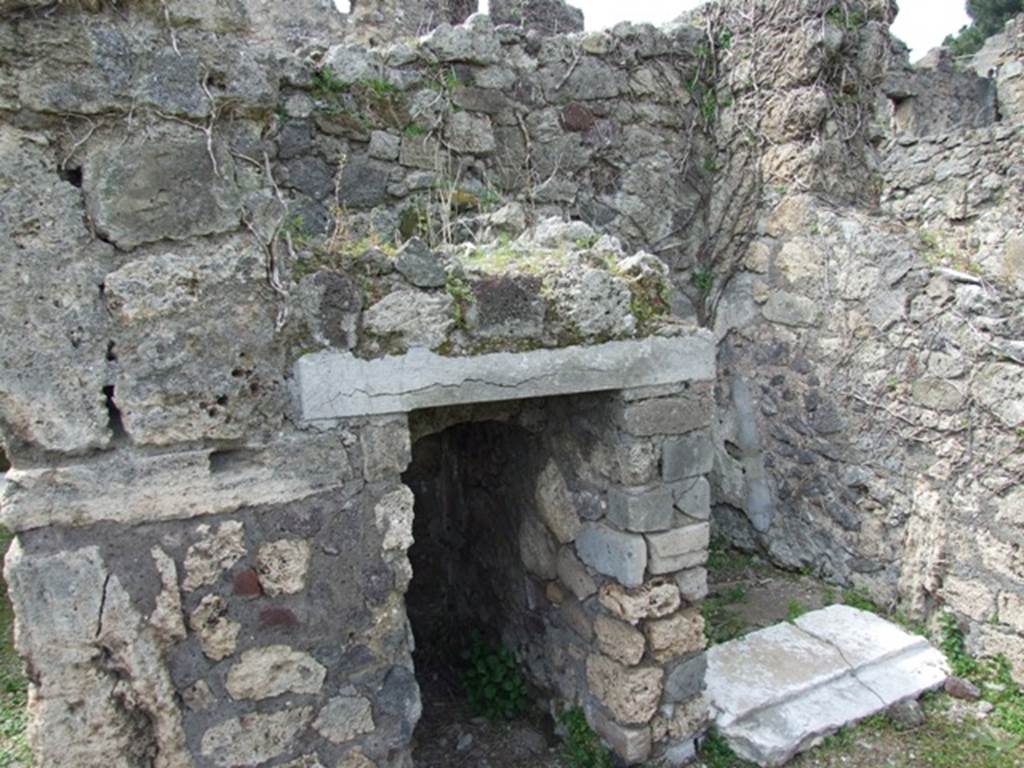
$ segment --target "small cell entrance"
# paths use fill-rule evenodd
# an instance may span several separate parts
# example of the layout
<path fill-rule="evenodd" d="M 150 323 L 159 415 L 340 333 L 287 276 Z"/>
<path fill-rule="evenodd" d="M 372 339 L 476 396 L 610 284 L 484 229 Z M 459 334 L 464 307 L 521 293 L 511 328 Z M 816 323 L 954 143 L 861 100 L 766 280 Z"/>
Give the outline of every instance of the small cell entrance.
<path fill-rule="evenodd" d="M 411 463 L 402 479 L 415 494 L 414 543 L 409 553 L 414 575 L 405 599 L 416 642 L 414 659 L 423 701 L 423 715 L 415 734 L 414 758 L 417 768 L 488 766 L 492 768 L 557 768 L 558 751 L 542 690 L 526 680 L 531 659 L 542 655 L 546 629 L 541 608 L 543 583 L 531 576 L 524 562 L 522 527 L 534 500 L 534 486 L 546 456 L 537 437 L 521 427 L 494 421 L 458 424 L 414 442 Z"/>

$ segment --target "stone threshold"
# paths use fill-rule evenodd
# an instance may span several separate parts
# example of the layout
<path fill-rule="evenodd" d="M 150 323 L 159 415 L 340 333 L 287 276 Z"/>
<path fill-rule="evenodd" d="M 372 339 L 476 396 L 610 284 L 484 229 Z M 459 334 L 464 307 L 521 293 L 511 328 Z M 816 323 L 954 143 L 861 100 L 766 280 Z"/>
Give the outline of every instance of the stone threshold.
<path fill-rule="evenodd" d="M 942 685 L 949 673 L 945 657 L 925 640 L 874 614 L 839 604 L 806 614 L 790 624 L 780 624 L 711 648 L 708 652 L 707 694 L 716 726 L 739 756 L 763 766 L 778 766 L 843 727 Z"/>

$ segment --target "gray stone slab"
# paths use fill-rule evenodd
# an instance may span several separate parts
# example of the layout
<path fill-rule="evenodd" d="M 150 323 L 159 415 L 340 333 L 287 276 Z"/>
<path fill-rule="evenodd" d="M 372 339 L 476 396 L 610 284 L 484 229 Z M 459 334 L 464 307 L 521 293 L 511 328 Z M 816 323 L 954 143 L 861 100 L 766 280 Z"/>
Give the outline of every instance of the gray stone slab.
<path fill-rule="evenodd" d="M 623 585 L 629 587 L 639 587 L 643 582 L 643 578 L 647 563 L 647 549 L 643 536 L 632 534 L 622 533 L 602 524 L 585 524 L 575 542 L 575 546 L 580 559 L 599 573 L 613 577 Z"/>
<path fill-rule="evenodd" d="M 673 498 L 671 489 L 664 486 L 653 486 L 644 488 L 631 488 L 613 487 L 608 490 L 608 519 L 617 526 L 626 530 L 640 532 L 663 531 L 671 527 L 673 520 Z"/>
<path fill-rule="evenodd" d="M 404 355 L 365 361 L 345 352 L 326 351 L 304 356 L 296 363 L 295 380 L 302 418 L 308 422 L 332 420 L 347 417 L 406 412 L 420 408 L 659 385 L 679 381 L 711 380 L 715 374 L 714 349 L 710 334 L 701 330 L 688 336 L 671 338 L 653 337 L 632 341 L 615 341 L 597 345 L 514 353 L 498 353 L 467 357 L 446 357 L 418 348 Z"/>
<path fill-rule="evenodd" d="M 764 766 L 780 766 L 799 752 L 809 748 L 840 728 L 942 685 L 949 671 L 945 658 L 926 641 L 873 614 L 844 606 L 834 606 L 802 616 L 795 624 L 777 625 L 708 650 L 707 694 L 717 726 L 738 755 Z"/>

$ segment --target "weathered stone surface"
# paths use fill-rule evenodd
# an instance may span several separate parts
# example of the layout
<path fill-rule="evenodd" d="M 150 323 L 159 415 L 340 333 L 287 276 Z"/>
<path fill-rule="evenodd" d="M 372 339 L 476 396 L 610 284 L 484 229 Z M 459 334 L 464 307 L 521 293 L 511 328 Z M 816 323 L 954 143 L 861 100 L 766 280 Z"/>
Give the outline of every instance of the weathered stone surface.
<path fill-rule="evenodd" d="M 237 521 L 226 521 L 213 529 L 206 524 L 196 527 L 194 534 L 199 540 L 190 546 L 185 557 L 185 577 L 181 588 L 187 591 L 215 583 L 223 572 L 234 564 L 245 555 L 244 525 Z"/>
<path fill-rule="evenodd" d="M 710 473 L 714 458 L 714 441 L 709 432 L 701 430 L 681 437 L 666 440 L 663 450 L 662 463 L 663 478 L 667 483 Z"/>
<path fill-rule="evenodd" d="M 626 586 L 636 587 L 643 583 L 643 577 L 647 561 L 647 551 L 643 538 L 637 535 L 622 533 L 602 524 L 586 523 L 582 527 L 575 543 L 576 550 L 581 560 L 599 573 L 613 577 Z"/>
<path fill-rule="evenodd" d="M 259 575 L 261 587 L 266 594 L 273 596 L 298 593 L 304 589 L 311 556 L 311 547 L 309 542 L 301 539 L 282 539 L 262 544 L 257 552 L 256 569 Z"/>
<path fill-rule="evenodd" d="M 707 520 L 710 516 L 710 483 L 703 476 L 689 481 L 684 481 L 678 489 L 674 491 L 675 507 L 689 517 L 700 520 Z"/>
<path fill-rule="evenodd" d="M 643 657 L 646 646 L 644 635 L 630 624 L 599 614 L 594 620 L 594 632 L 599 650 L 608 657 L 624 665 L 633 666 L 639 663 Z"/>
<path fill-rule="evenodd" d="M 656 712 L 662 693 L 663 669 L 650 667 L 626 667 L 600 654 L 591 654 L 587 659 L 586 669 L 588 686 L 592 694 L 600 700 L 618 722 L 628 725 L 642 725 L 648 723 Z"/>
<path fill-rule="evenodd" d="M 600 708 L 591 706 L 586 708 L 586 714 L 589 724 L 602 738 L 606 740 L 617 755 L 629 764 L 642 763 L 650 757 L 652 748 L 652 740 L 650 728 L 646 726 L 635 728 L 626 727 L 616 722 L 605 714 Z"/>
<path fill-rule="evenodd" d="M 374 517 L 377 528 L 384 534 L 383 546 L 385 550 L 407 550 L 413 543 L 413 514 L 414 498 L 413 493 L 406 485 L 388 493 L 377 502 L 374 508 Z"/>
<path fill-rule="evenodd" d="M 364 361 L 347 354 L 327 352 L 303 356 L 296 365 L 296 378 L 303 417 L 309 421 L 337 419 L 345 416 L 405 412 L 415 409 L 468 402 L 482 402 L 629 387 L 708 378 L 713 375 L 714 363 L 710 337 L 702 332 L 682 338 L 650 338 L 633 342 L 611 342 L 588 347 L 570 347 L 559 350 L 488 354 L 467 358 L 447 358 L 416 349 L 403 356 Z M 411 312 L 402 312 L 411 330 L 420 318 Z M 399 300 L 392 300 L 395 312 L 399 312 Z M 432 332 L 428 341 L 438 337 Z"/>
<path fill-rule="evenodd" d="M 149 623 L 156 631 L 156 636 L 165 647 L 185 637 L 186 633 L 182 609 L 181 595 L 178 584 L 177 569 L 174 560 L 158 547 L 153 547 L 150 552 L 161 581 L 161 592 L 156 596 L 155 606 L 149 618 Z"/>
<path fill-rule="evenodd" d="M 369 155 L 374 158 L 387 161 L 398 161 L 401 141 L 400 137 L 383 131 L 372 131 L 368 151 Z"/>
<path fill-rule="evenodd" d="M 813 326 L 817 321 L 818 309 L 815 303 L 811 300 L 796 294 L 777 292 L 772 294 L 762 308 L 762 312 L 766 320 L 775 323 L 791 326 Z"/>
<path fill-rule="evenodd" d="M 334 743 L 343 743 L 351 740 L 362 734 L 373 732 L 375 727 L 369 700 L 360 696 L 343 696 L 332 697 L 317 716 L 313 726 L 323 737 Z"/>
<path fill-rule="evenodd" d="M 704 689 L 705 676 L 707 668 L 707 658 L 705 653 L 697 653 L 691 657 L 683 660 L 668 668 L 664 685 L 666 701 L 675 702 L 681 702 L 686 701 L 700 693 Z"/>
<path fill-rule="evenodd" d="M 215 144 L 212 158 L 203 139 L 188 141 L 166 141 L 124 145 L 120 143 L 91 153 L 83 167 L 83 184 L 89 214 L 98 231 L 120 248 L 129 249 L 144 243 L 167 239 L 181 240 L 189 237 L 227 232 L 237 228 L 240 222 L 240 196 L 234 182 L 234 167 L 232 159 L 222 146 Z"/>
<path fill-rule="evenodd" d="M 572 332 L 586 338 L 598 338 L 631 333 L 636 322 L 631 310 L 631 296 L 627 286 L 605 270 L 582 267 L 567 269 L 557 280 L 551 290 L 552 297 Z"/>
<path fill-rule="evenodd" d="M 377 768 L 377 764 L 368 758 L 362 751 L 357 749 L 343 757 L 338 764 L 336 768 Z"/>
<path fill-rule="evenodd" d="M 477 64 L 492 64 L 500 61 L 501 47 L 495 34 L 481 25 L 477 27 L 461 26 L 453 27 L 443 23 L 420 42 L 440 62 L 459 62 Z"/>
<path fill-rule="evenodd" d="M 557 575 L 560 581 L 575 595 L 578 600 L 584 600 L 597 592 L 597 585 L 584 566 L 577 557 L 571 546 L 563 546 L 559 551 L 556 566 Z"/>
<path fill-rule="evenodd" d="M 599 603 L 616 616 L 634 625 L 645 619 L 667 616 L 677 610 L 681 604 L 679 591 L 675 584 L 662 580 L 654 580 L 636 589 L 628 589 L 616 584 L 606 584 L 599 591 Z"/>
<path fill-rule="evenodd" d="M 608 519 L 617 526 L 630 531 L 643 532 L 664 530 L 672 526 L 673 518 L 673 496 L 670 488 L 661 485 L 644 488 L 627 488 L 613 487 L 608 490 Z"/>
<path fill-rule="evenodd" d="M 489 9 L 489 14 L 495 24 L 508 24 L 539 32 L 546 35 L 584 31 L 584 15 L 581 10 L 561 0 L 494 0 Z"/>
<path fill-rule="evenodd" d="M 405 347 L 433 349 L 443 343 L 448 333 L 455 325 L 453 300 L 447 293 L 427 294 L 412 290 L 401 290 L 390 293 L 364 312 L 364 328 L 369 332 L 385 338 L 395 333 Z M 375 410 L 367 413 L 382 413 Z"/>
<path fill-rule="evenodd" d="M 679 572 L 675 577 L 675 581 L 684 600 L 690 603 L 695 603 L 705 598 L 708 593 L 707 572 L 705 568 L 699 567 Z"/>
<path fill-rule="evenodd" d="M 535 496 L 537 512 L 560 543 L 565 544 L 574 540 L 581 527 L 579 516 L 571 497 L 563 475 L 554 460 L 548 462 L 538 476 L 535 491 Z"/>
<path fill-rule="evenodd" d="M 445 136 L 449 145 L 458 152 L 477 154 L 487 154 L 493 152 L 496 146 L 490 118 L 485 115 L 475 115 L 466 111 L 460 111 L 451 114 L 445 128 Z"/>
<path fill-rule="evenodd" d="M 447 275 L 444 265 L 438 254 L 430 250 L 427 245 L 417 238 L 413 238 L 406 242 L 399 251 L 395 262 L 395 266 L 399 273 L 415 286 L 422 288 L 438 288 L 446 286 Z"/>
<path fill-rule="evenodd" d="M 703 649 L 705 642 L 703 617 L 698 609 L 687 609 L 668 617 L 646 621 L 644 631 L 652 653 L 657 661 L 663 662 L 683 656 Z"/>
<path fill-rule="evenodd" d="M 236 511 L 239 507 L 267 505 L 300 500 L 319 492 L 342 487 L 351 476 L 347 453 L 338 433 L 297 436 L 225 451 L 196 450 L 150 455 L 123 450 L 58 467 L 9 470 L 0 511 L 5 526 L 13 530 L 24 530 L 45 525 L 85 525 L 102 521 L 132 522 L 178 519 Z"/>
<path fill-rule="evenodd" d="M 795 754 L 843 725 L 881 711 L 898 701 L 919 696 L 922 692 L 942 685 L 949 673 L 945 659 L 922 638 L 910 635 L 895 625 L 869 613 L 844 606 L 833 606 L 801 616 L 796 625 L 778 625 L 711 648 L 708 654 L 707 693 L 719 729 L 738 753 L 763 765 L 781 765 Z"/>
<path fill-rule="evenodd" d="M 712 409 L 712 401 L 706 388 L 693 393 L 678 397 L 660 398 L 627 404 L 619 415 L 619 423 L 624 430 L 631 434 L 641 436 L 682 434 L 710 424 Z"/>
<path fill-rule="evenodd" d="M 338 186 L 338 203 L 352 208 L 370 208 L 386 202 L 388 198 L 388 181 L 391 168 L 389 164 L 363 156 L 357 156 L 350 159 L 342 170 Z"/>
<path fill-rule="evenodd" d="M 307 706 L 266 713 L 251 713 L 227 720 L 209 729 L 203 735 L 201 743 L 202 754 L 216 765 L 225 768 L 238 765 L 257 764 L 277 757 L 287 752 L 300 732 L 307 727 L 312 717 L 312 708 Z"/>
<path fill-rule="evenodd" d="M 646 537 L 649 549 L 648 567 L 650 572 L 655 575 L 665 574 L 692 567 L 706 560 L 706 552 L 710 539 L 710 525 L 705 522 L 675 528 L 661 533 L 648 534 Z"/>
<path fill-rule="evenodd" d="M 228 672 L 225 686 L 234 699 L 259 699 L 270 698 L 287 692 L 298 693 L 315 693 L 320 692 L 327 670 L 308 654 L 282 644 L 246 650 Z"/>
<path fill-rule="evenodd" d="M 553 579 L 557 577 L 557 544 L 545 525 L 539 520 L 531 515 L 526 515 L 522 521 L 519 532 L 519 551 L 524 567 L 530 572 L 544 579 Z"/>
<path fill-rule="evenodd" d="M 220 660 L 233 654 L 237 647 L 237 639 L 242 625 L 228 617 L 228 605 L 220 596 L 211 594 L 205 596 L 191 614 L 189 620 L 190 627 L 199 637 L 204 655 L 214 660 Z"/>

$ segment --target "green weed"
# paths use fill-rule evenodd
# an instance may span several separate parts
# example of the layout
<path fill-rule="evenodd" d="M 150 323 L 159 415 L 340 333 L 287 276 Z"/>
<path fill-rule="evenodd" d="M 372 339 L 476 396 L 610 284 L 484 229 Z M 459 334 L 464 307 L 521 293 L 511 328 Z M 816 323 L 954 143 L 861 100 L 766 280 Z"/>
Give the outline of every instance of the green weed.
<path fill-rule="evenodd" d="M 699 291 L 702 296 L 706 296 L 710 294 L 714 281 L 714 276 L 713 271 L 709 268 L 699 268 L 694 271 L 692 275 L 692 282 Z"/>
<path fill-rule="evenodd" d="M 788 605 L 787 612 L 787 620 L 793 622 L 808 611 L 808 607 L 797 599 L 791 599 Z"/>
<path fill-rule="evenodd" d="M 752 764 L 738 758 L 725 739 L 715 729 L 711 729 L 701 744 L 699 757 L 706 768 L 744 768 Z"/>
<path fill-rule="evenodd" d="M 590 727 L 582 710 L 577 707 L 564 712 L 559 718 L 559 722 L 565 728 L 566 734 L 563 757 L 569 768 L 612 768 L 611 756 L 597 735 Z"/>
<path fill-rule="evenodd" d="M 508 721 L 524 713 L 527 705 L 527 691 L 526 684 L 515 658 L 511 651 L 504 647 L 493 647 L 484 642 L 477 633 L 473 635 L 469 648 L 462 655 L 467 667 L 462 680 L 471 706 L 476 712 L 492 721 Z"/>

